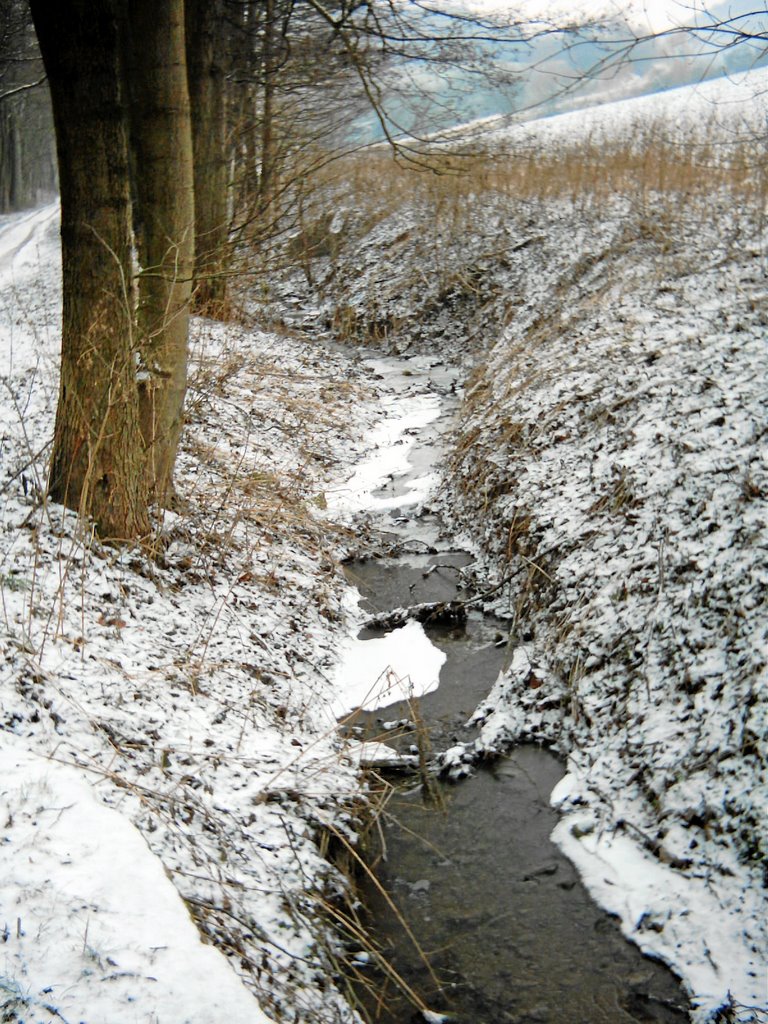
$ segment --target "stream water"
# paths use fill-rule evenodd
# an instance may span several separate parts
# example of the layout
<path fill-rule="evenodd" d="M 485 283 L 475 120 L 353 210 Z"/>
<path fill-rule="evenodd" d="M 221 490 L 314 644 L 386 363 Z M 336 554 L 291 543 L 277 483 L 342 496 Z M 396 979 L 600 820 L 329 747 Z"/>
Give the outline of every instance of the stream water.
<path fill-rule="evenodd" d="M 676 978 L 663 966 L 648 959 L 624 939 L 616 923 L 593 903 L 573 867 L 549 839 L 557 820 L 548 798 L 564 771 L 557 759 L 545 750 L 525 746 L 458 783 L 431 782 L 428 795 L 416 777 L 392 778 L 396 788 L 384 812 L 378 844 L 369 851 L 378 880 L 399 908 L 396 913 L 377 885 L 362 880 L 363 900 L 370 913 L 370 927 L 385 957 L 431 1009 L 460 1024 L 608 1024 L 687 1021 L 686 999 Z M 494 681 L 505 660 L 504 623 L 474 611 L 464 627 L 426 627 L 430 640 L 446 654 L 439 687 L 413 705 L 402 701 L 360 716 L 355 724 L 360 737 L 380 739 L 405 752 L 426 739 L 433 751 L 473 738 L 467 720 Z M 389 525 L 409 547 L 432 550 L 354 563 L 346 568 L 369 611 L 380 612 L 421 602 L 450 600 L 462 596 L 462 569 L 471 559 L 465 552 L 444 550 L 434 521 L 410 520 L 407 503 L 389 506 Z M 440 456 L 440 422 L 423 432 L 413 450 L 409 469 L 391 481 L 378 495 L 405 496 Z M 371 1019 L 396 1024 L 426 1019 L 411 1003 L 382 981 L 384 998 L 376 1001 L 361 985 L 360 997 Z M 369 629 L 360 638 L 382 635 Z"/>

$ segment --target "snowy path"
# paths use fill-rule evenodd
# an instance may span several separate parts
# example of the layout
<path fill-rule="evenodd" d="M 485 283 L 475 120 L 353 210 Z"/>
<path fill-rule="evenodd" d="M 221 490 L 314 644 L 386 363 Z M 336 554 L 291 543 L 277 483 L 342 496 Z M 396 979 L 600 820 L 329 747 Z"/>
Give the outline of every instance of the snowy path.
<path fill-rule="evenodd" d="M 39 247 L 46 232 L 51 224 L 59 219 L 59 206 L 58 202 L 21 215 L 0 216 L 0 279 L 5 287 L 9 275 L 17 264 L 28 263 L 39 258 Z M 24 253 L 29 247 L 33 251 Z"/>

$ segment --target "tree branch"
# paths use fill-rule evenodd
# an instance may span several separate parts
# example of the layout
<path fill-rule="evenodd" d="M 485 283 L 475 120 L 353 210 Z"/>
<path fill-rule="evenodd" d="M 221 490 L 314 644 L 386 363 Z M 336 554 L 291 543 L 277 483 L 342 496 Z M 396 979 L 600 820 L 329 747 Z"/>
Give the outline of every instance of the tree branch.
<path fill-rule="evenodd" d="M 47 76 L 45 74 L 35 82 L 17 86 L 0 95 L 0 102 L 20 93 L 36 88 L 47 81 Z"/>

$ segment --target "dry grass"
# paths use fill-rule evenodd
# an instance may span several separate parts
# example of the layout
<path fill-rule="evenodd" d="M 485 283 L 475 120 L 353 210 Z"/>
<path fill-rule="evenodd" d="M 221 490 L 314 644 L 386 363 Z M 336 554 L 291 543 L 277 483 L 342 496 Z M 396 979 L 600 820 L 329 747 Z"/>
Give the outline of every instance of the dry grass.
<path fill-rule="evenodd" d="M 736 142 L 715 141 L 716 126 L 709 133 L 705 126 L 689 137 L 676 139 L 662 122 L 641 125 L 628 137 L 614 141 L 585 141 L 547 150 L 529 146 L 526 152 L 490 156 L 481 160 L 481 175 L 486 187 L 526 198 L 604 198 L 617 194 L 633 195 L 641 199 L 650 195 L 707 195 L 725 189 L 742 198 L 765 199 L 764 141 L 760 139 Z"/>
<path fill-rule="evenodd" d="M 764 219 L 768 194 L 764 139 L 731 133 L 713 117 L 712 121 L 683 129 L 670 122 L 644 122 L 611 137 L 607 131 L 548 140 L 523 130 L 471 156 L 435 155 L 430 170 L 401 167 L 383 147 L 359 153 L 327 165 L 312 182 L 312 194 L 305 203 L 301 229 L 283 250 L 283 264 L 302 268 L 310 292 L 324 301 L 328 312 L 324 325 L 337 339 L 355 344 L 390 343 L 409 336 L 441 338 L 441 324 L 462 322 L 468 339 L 482 338 L 509 320 L 526 298 L 499 287 L 498 275 L 547 242 L 540 216 L 561 202 L 565 214 L 620 217 L 628 224 L 625 247 L 648 243 L 659 257 L 673 258 L 682 215 L 709 220 L 728 207 L 752 215 L 758 226 Z M 586 277 L 595 267 L 573 265 L 573 274 Z"/>
<path fill-rule="evenodd" d="M 541 145 L 527 138 L 517 144 L 511 135 L 505 145 L 460 158 L 443 154 L 433 159 L 432 172 L 401 167 L 384 151 L 356 155 L 336 164 L 327 181 L 339 187 L 340 181 L 365 212 L 368 227 L 410 202 L 428 202 L 439 222 L 463 220 L 466 207 L 476 197 L 493 193 L 528 201 L 558 198 L 580 201 L 626 194 L 642 204 L 652 196 L 694 197 L 729 191 L 741 202 L 765 204 L 768 187 L 764 137 L 729 136 L 715 117 L 685 134 L 660 120 L 640 123 L 621 139 L 587 138 L 566 143 Z"/>

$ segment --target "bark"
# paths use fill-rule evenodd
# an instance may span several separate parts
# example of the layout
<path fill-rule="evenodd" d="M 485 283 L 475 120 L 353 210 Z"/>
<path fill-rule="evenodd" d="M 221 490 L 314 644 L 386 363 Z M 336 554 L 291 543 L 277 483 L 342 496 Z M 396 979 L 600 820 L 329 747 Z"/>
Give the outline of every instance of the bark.
<path fill-rule="evenodd" d="M 223 50 L 226 37 L 223 27 L 224 14 L 221 0 L 186 0 L 187 67 L 192 118 L 192 134 L 194 161 L 195 223 L 195 309 L 210 315 L 224 315 L 227 307 L 228 231 L 229 224 L 228 197 L 228 167 L 226 147 L 226 112 L 224 70 L 226 55 Z"/>
<path fill-rule="evenodd" d="M 275 0 L 264 0 L 263 64 L 263 112 L 261 128 L 261 162 L 259 184 L 260 209 L 264 210 L 269 206 L 273 192 L 276 167 L 276 150 L 274 133 L 276 73 L 275 48 Z"/>
<path fill-rule="evenodd" d="M 183 420 L 183 409 L 186 390 L 189 313 L 194 254 L 194 214 L 192 144 L 187 81 L 183 0 L 129 0 L 127 7 L 126 60 L 133 157 L 135 172 L 135 198 L 138 208 L 137 246 L 140 260 L 138 322 L 140 423 L 147 448 L 150 495 L 158 502 L 169 506 L 173 501 L 173 472 Z"/>
<path fill-rule="evenodd" d="M 31 0 L 31 9 L 51 89 L 60 176 L 63 295 L 61 377 L 49 487 L 51 498 L 94 518 L 102 536 L 118 539 L 136 538 L 148 530 L 143 446 L 138 417 L 138 401 L 132 332 L 131 251 L 128 157 L 125 109 L 120 90 L 120 63 L 115 2 L 90 3 L 86 0 Z"/>

